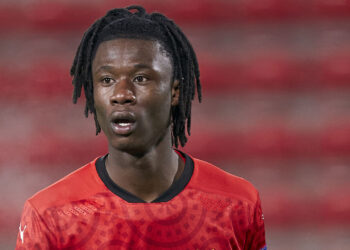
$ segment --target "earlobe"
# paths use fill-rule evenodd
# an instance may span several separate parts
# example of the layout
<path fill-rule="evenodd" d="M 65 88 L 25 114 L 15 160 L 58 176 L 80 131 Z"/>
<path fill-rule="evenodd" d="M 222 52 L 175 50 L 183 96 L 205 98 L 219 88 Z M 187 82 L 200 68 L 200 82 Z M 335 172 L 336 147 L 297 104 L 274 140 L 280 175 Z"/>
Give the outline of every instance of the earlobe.
<path fill-rule="evenodd" d="M 179 101 L 179 96 L 180 92 L 179 87 L 179 80 L 175 80 L 173 83 L 172 88 L 172 100 L 171 105 L 173 106 L 177 106 Z"/>

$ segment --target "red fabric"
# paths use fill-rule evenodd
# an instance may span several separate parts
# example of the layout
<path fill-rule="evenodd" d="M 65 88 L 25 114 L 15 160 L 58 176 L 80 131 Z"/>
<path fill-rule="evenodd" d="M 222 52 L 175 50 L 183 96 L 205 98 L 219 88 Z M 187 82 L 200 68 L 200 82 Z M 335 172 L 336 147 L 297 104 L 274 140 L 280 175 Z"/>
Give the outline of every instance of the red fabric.
<path fill-rule="evenodd" d="M 193 158 L 194 162 L 194 173 L 189 183 L 181 193 L 168 202 L 154 203 L 128 203 L 108 190 L 98 176 L 95 166 L 95 160 L 33 196 L 25 204 L 21 220 L 16 249 L 59 249 L 63 248 L 76 249 L 262 249 L 265 245 L 265 238 L 264 225 L 258 192 L 250 183 L 243 179 L 229 174 L 210 164 Z"/>

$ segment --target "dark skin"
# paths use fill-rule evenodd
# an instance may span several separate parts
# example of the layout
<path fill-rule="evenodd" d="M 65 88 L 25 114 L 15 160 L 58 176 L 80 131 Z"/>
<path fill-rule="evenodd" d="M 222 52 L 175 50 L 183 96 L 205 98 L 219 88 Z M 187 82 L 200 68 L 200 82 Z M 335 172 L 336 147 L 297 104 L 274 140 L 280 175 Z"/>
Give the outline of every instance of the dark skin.
<path fill-rule="evenodd" d="M 172 81 L 173 68 L 171 59 L 162 48 L 159 42 L 148 40 L 120 38 L 113 40 L 102 42 L 98 48 L 92 64 L 92 72 L 94 92 L 94 99 L 97 117 L 99 123 L 108 140 L 109 154 L 106 161 L 106 166 L 108 174 L 117 185 L 146 202 L 150 202 L 156 199 L 170 187 L 174 181 L 178 179 L 183 171 L 184 163 L 172 148 L 171 133 L 171 107 L 178 105 L 179 94 L 178 81 Z"/>

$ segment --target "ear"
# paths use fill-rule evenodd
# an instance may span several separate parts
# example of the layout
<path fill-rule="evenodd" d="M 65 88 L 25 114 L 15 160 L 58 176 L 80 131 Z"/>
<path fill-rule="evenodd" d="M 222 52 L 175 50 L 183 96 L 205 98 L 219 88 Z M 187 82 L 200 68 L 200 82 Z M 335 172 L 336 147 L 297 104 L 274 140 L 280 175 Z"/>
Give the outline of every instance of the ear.
<path fill-rule="evenodd" d="M 179 101 L 179 96 L 180 92 L 179 87 L 179 80 L 175 80 L 172 85 L 172 98 L 171 105 L 174 107 L 178 105 Z"/>

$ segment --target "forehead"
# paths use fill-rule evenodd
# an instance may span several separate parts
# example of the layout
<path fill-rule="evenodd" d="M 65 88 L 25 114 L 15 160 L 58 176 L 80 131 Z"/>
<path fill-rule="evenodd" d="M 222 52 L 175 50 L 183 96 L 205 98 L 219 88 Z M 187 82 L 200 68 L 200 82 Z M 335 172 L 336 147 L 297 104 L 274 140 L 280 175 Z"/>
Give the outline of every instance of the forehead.
<path fill-rule="evenodd" d="M 111 40 L 105 41 L 99 44 L 95 56 L 93 60 L 93 68 L 101 64 L 117 64 L 121 66 L 125 64 L 126 65 L 131 63 L 136 64 L 155 64 L 159 66 L 162 65 L 165 67 L 171 67 L 171 61 L 170 57 L 163 47 L 158 41 L 154 40 L 149 40 L 129 38 L 118 38 Z"/>

